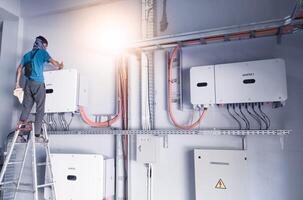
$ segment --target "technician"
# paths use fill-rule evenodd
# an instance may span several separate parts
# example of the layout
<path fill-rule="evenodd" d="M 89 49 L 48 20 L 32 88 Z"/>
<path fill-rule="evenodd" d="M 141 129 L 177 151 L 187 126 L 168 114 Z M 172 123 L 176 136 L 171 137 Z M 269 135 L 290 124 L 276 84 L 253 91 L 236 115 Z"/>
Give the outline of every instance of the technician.
<path fill-rule="evenodd" d="M 36 103 L 35 128 L 35 133 L 36 137 L 40 136 L 42 128 L 42 122 L 44 117 L 45 111 L 45 103 L 46 93 L 43 74 L 45 63 L 51 63 L 55 68 L 59 70 L 64 67 L 63 62 L 60 63 L 52 58 L 50 56 L 46 50 L 48 43 L 47 39 L 42 36 L 38 36 L 35 41 L 32 50 L 24 55 L 19 66 L 18 66 L 16 74 L 16 89 L 20 87 L 20 80 L 23 68 L 25 68 L 26 73 L 25 74 L 27 77 L 24 89 L 24 97 L 22 105 L 22 112 L 18 124 L 18 126 L 26 122 L 32 109 L 34 103 Z"/>

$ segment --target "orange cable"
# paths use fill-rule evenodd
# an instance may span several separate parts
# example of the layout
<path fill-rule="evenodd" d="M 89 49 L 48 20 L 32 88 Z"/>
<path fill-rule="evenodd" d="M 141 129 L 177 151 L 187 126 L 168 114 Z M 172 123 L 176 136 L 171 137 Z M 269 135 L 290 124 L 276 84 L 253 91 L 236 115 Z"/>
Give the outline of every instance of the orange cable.
<path fill-rule="evenodd" d="M 80 114 L 84 122 L 93 127 L 98 128 L 102 128 L 107 127 L 113 124 L 121 117 L 122 113 L 122 107 L 124 99 L 123 100 L 122 95 L 123 85 L 124 85 L 121 77 L 121 73 L 119 72 L 118 72 L 120 76 L 119 87 L 118 93 L 119 99 L 119 110 L 118 114 L 116 114 L 114 118 L 111 119 L 104 122 L 96 122 L 92 121 L 86 113 L 83 106 L 79 106 Z"/>
<path fill-rule="evenodd" d="M 202 113 L 199 117 L 197 121 L 194 123 L 190 125 L 181 125 L 177 123 L 175 118 L 172 113 L 171 97 L 171 93 L 172 87 L 171 89 L 172 75 L 172 70 L 173 60 L 174 60 L 179 49 L 179 46 L 176 46 L 173 50 L 172 55 L 170 59 L 168 77 L 168 92 L 167 96 L 168 112 L 170 119 L 174 125 L 178 128 L 183 129 L 192 129 L 199 125 L 202 120 L 204 117 L 206 113 L 207 109 L 205 107 Z"/>

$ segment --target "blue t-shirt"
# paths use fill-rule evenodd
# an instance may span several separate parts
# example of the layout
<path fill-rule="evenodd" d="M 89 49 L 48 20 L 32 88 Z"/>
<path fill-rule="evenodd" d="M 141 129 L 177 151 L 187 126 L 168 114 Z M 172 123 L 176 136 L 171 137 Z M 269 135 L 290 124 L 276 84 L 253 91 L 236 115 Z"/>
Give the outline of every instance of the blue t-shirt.
<path fill-rule="evenodd" d="M 33 65 L 32 66 L 32 72 L 30 78 L 32 80 L 42 83 L 44 83 L 44 78 L 43 73 L 44 69 L 44 65 L 47 61 L 48 63 L 50 59 L 51 58 L 47 51 L 43 49 L 39 49 L 35 55 L 32 61 Z M 24 67 L 26 63 L 28 63 L 31 59 L 36 51 L 37 50 L 32 50 L 24 55 L 22 59 L 20 64 Z"/>

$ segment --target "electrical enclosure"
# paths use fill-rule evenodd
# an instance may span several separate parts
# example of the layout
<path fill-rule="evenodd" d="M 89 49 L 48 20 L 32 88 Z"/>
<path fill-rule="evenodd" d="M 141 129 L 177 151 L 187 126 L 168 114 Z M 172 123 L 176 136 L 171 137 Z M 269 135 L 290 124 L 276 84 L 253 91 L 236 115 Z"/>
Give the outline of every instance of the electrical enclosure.
<path fill-rule="evenodd" d="M 246 62 L 233 63 L 210 66 L 204 66 L 194 67 L 190 69 L 191 97 L 191 102 L 193 105 L 202 104 L 226 104 L 241 103 L 264 102 L 284 102 L 287 98 L 287 87 L 286 76 L 285 61 L 282 59 L 269 59 L 267 60 L 262 60 Z"/>
<path fill-rule="evenodd" d="M 45 113 L 54 113 L 73 112 L 77 111 L 78 107 L 79 85 L 79 76 L 77 70 L 73 69 L 66 69 L 66 70 L 44 71 L 44 75 L 46 91 L 45 109 Z M 34 113 L 36 112 L 35 106 L 31 112 Z"/>
<path fill-rule="evenodd" d="M 56 199 L 60 199 L 65 200 L 69 199 L 76 200 L 81 200 L 85 199 L 94 200 L 98 200 L 103 199 L 104 195 L 103 193 L 104 187 L 104 159 L 102 155 L 76 154 L 51 154 L 52 169 L 54 180 L 55 185 Z"/>
<path fill-rule="evenodd" d="M 137 161 L 143 163 L 154 163 L 157 161 L 159 148 L 158 142 L 156 137 L 147 135 L 137 135 L 136 156 Z"/>
<path fill-rule="evenodd" d="M 222 200 L 249 199 L 249 195 L 247 195 L 248 189 L 247 164 L 247 160 L 246 151 L 234 150 L 207 150 L 196 149 L 194 152 L 195 174 L 195 182 L 196 200 Z"/>
<path fill-rule="evenodd" d="M 215 76 L 216 94 L 217 104 L 239 103 L 256 102 L 284 102 L 287 98 L 287 92 L 286 73 L 285 64 L 284 60 L 280 59 L 271 59 L 267 60 L 264 60 L 217 65 L 215 67 Z"/>
<path fill-rule="evenodd" d="M 191 102 L 193 105 L 208 104 L 214 104 L 215 102 L 215 90 L 214 69 L 214 65 L 209 65 L 211 66 L 204 66 L 194 67 L 190 69 L 190 86 L 191 84 L 190 90 L 191 98 Z"/>

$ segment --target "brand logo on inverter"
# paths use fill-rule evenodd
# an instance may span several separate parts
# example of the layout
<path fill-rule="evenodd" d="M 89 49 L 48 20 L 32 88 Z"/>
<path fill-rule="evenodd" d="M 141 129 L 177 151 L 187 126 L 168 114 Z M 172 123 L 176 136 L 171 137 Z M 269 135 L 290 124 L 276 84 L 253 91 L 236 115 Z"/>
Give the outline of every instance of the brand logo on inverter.
<path fill-rule="evenodd" d="M 241 75 L 244 77 L 253 76 L 254 76 L 254 73 L 246 73 Z"/>

